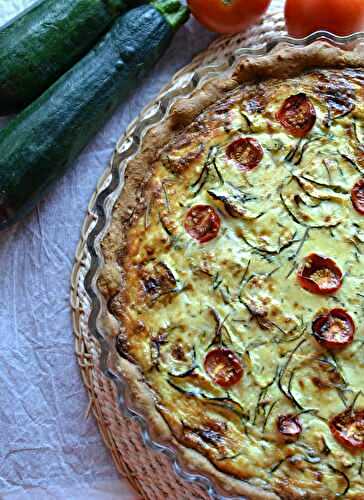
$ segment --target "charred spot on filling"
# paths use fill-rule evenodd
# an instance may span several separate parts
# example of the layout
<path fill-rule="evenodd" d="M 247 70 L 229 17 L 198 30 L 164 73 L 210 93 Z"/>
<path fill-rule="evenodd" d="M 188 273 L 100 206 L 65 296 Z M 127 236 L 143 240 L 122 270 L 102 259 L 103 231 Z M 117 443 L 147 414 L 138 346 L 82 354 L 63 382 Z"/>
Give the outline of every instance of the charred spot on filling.
<path fill-rule="evenodd" d="M 254 113 L 260 114 L 264 112 L 267 105 L 267 102 L 269 98 L 267 94 L 267 90 L 262 86 L 258 84 L 255 88 L 253 92 L 251 92 L 247 99 L 242 107 L 247 113 L 252 114 L 256 114 Z"/>
<path fill-rule="evenodd" d="M 193 147 L 195 148 L 191 151 L 182 152 L 180 156 L 173 156 L 167 152 L 163 153 L 160 158 L 161 161 L 166 168 L 168 170 L 174 174 L 180 174 L 184 172 L 194 162 L 198 160 L 202 155 L 204 151 L 204 146 L 205 145 L 201 144 L 197 147 Z"/>
<path fill-rule="evenodd" d="M 122 332 L 116 337 L 115 342 L 115 347 L 118 354 L 123 358 L 133 363 L 135 363 L 135 361 L 131 356 L 129 353 L 129 344 L 128 337 L 125 332 Z"/>
<path fill-rule="evenodd" d="M 175 289 L 177 283 L 175 278 L 172 272 L 165 264 L 161 263 L 156 263 L 150 271 L 144 267 L 140 270 L 140 275 L 144 291 L 146 295 L 153 299 L 158 297 Z"/>
<path fill-rule="evenodd" d="M 171 354 L 172 354 L 172 357 L 178 361 L 186 361 L 187 359 L 187 357 L 184 349 L 182 345 L 180 344 L 176 344 L 178 345 L 173 346 Z"/>
<path fill-rule="evenodd" d="M 351 113 L 355 108 L 355 91 L 352 85 L 348 83 L 345 79 L 337 75 L 331 80 L 321 73 L 316 74 L 319 78 L 315 89 L 319 99 L 327 103 L 328 111 L 328 115 L 325 124 L 328 128 L 331 124 L 332 120 L 343 117 Z"/>
<path fill-rule="evenodd" d="M 255 97 L 251 99 L 246 103 L 246 108 L 247 112 L 252 113 L 261 113 L 263 112 L 265 108 L 265 104 L 263 100 L 263 98 Z"/>
<path fill-rule="evenodd" d="M 321 378 L 317 376 L 313 376 L 311 379 L 313 384 L 318 388 L 321 389 L 326 389 L 330 387 L 330 384 L 329 384 L 325 381 L 321 379 Z"/>
<path fill-rule="evenodd" d="M 210 419 L 209 421 L 198 427 L 194 427 L 186 423 L 182 422 L 184 434 L 185 438 L 192 438 L 192 441 L 198 440 L 203 442 L 205 444 L 210 445 L 223 451 L 225 447 L 225 434 L 228 428 L 227 424 L 228 423 Z"/>
<path fill-rule="evenodd" d="M 214 446 L 218 445 L 224 441 L 224 437 L 219 433 L 213 430 L 209 429 L 203 429 L 198 431 L 198 435 L 202 438 L 202 440 L 209 444 L 211 444 Z"/>
<path fill-rule="evenodd" d="M 278 431 L 285 439 L 290 440 L 295 440 L 299 437 L 303 430 L 302 425 L 297 415 L 293 415 L 289 414 L 290 415 L 282 415 L 278 417 L 277 423 L 277 427 Z"/>
<path fill-rule="evenodd" d="M 337 387 L 346 385 L 342 375 L 339 371 L 337 366 L 333 363 L 324 358 L 322 359 L 316 359 L 319 373 L 319 377 L 321 381 L 320 384 L 324 385 L 329 388 Z"/>

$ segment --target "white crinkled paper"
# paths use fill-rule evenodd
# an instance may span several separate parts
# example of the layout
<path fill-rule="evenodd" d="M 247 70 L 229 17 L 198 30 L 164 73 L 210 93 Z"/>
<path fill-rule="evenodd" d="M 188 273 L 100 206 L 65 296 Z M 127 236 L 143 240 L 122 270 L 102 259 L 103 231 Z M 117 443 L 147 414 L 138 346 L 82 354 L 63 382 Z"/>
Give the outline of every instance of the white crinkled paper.
<path fill-rule="evenodd" d="M 125 480 L 120 481 L 109 454 L 104 446 L 93 418 L 85 418 L 88 401 L 80 376 L 75 356 L 69 302 L 70 277 L 75 251 L 88 202 L 120 136 L 127 126 L 177 70 L 189 62 L 193 56 L 206 47 L 213 37 L 192 20 L 176 36 L 171 47 L 151 75 L 145 80 L 83 153 L 71 170 L 31 215 L 16 226 L 0 234 L 0 500 L 16 500 L 25 499 L 97 500 L 132 499 L 136 497 Z M 31 4 L 35 0 L 0 0 L 0 25 Z M 283 0 L 274 0 L 274 6 L 282 4 Z"/>

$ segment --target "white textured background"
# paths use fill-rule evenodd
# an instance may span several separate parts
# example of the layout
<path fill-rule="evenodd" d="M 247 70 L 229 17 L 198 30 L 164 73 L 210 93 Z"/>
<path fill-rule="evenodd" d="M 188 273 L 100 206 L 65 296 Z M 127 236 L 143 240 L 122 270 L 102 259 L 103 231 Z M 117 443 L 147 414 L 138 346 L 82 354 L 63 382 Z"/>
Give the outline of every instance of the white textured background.
<path fill-rule="evenodd" d="M 119 110 L 84 152 L 65 178 L 59 182 L 54 190 L 26 220 L 15 227 L 0 234 L 0 500 L 34 499 L 97 500 L 131 499 L 135 497 L 125 481 L 119 481 L 111 459 L 102 442 L 93 418 L 84 419 L 88 403 L 76 362 L 70 315 L 69 297 L 70 275 L 77 243 L 87 204 L 110 157 L 115 143 L 128 124 L 178 69 L 187 64 L 196 53 L 205 48 L 213 37 L 191 20 L 177 35 L 172 46 L 152 74 Z M 34 0 L 0 0 L 0 25 L 31 4 Z M 282 8 L 283 0 L 273 0 L 272 9 Z"/>

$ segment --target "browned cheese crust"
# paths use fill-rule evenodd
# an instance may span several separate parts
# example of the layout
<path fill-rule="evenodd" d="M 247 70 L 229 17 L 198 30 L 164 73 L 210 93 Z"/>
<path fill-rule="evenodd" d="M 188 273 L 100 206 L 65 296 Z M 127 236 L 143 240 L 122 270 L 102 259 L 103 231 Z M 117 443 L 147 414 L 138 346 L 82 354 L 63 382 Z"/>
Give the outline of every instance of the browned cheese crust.
<path fill-rule="evenodd" d="M 362 406 L 360 381 L 345 379 L 345 391 L 337 390 L 345 375 L 340 367 L 348 365 L 348 375 L 356 354 L 353 346 L 334 357 L 307 331 L 315 314 L 337 307 L 333 297 L 321 297 L 298 288 L 295 261 L 313 251 L 326 254 L 333 244 L 335 261 L 352 274 L 358 273 L 360 256 L 355 252 L 355 263 L 346 255 L 362 244 L 347 237 L 361 231 L 361 215 L 351 213 L 349 186 L 360 179 L 364 161 L 362 146 L 352 154 L 339 148 L 344 133 L 349 144 L 359 141 L 352 123 L 362 123 L 364 110 L 364 55 L 359 51 L 347 52 L 320 42 L 305 48 L 280 47 L 268 56 L 247 58 L 239 62 L 231 79 L 209 81 L 187 99 L 180 99 L 163 122 L 148 132 L 140 152 L 126 167 L 124 187 L 114 207 L 110 228 L 101 245 L 105 263 L 97 284 L 106 300 L 108 312 L 103 324 L 115 338 L 115 363 L 128 382 L 135 405 L 144 413 L 157 440 L 173 444 L 190 468 L 209 475 L 229 493 L 255 499 L 332 499 L 343 494 L 350 500 L 364 499 L 364 476 L 362 455 L 335 442 L 327 425 L 332 415 L 349 408 L 350 401 L 357 395 L 355 404 Z M 281 127 L 276 114 L 282 102 L 292 94 L 309 95 L 318 113 L 315 127 L 304 137 L 294 137 Z M 205 353 L 218 345 L 234 351 L 244 370 L 241 381 L 226 390 L 204 372 Z M 194 206 L 208 203 L 221 217 L 220 235 L 213 242 L 199 243 L 186 234 L 185 214 Z M 235 170 L 225 155 L 226 144 L 241 137 L 253 137 L 263 146 L 264 158 L 252 173 Z M 335 143 L 345 163 L 340 178 L 323 182 L 318 166 L 316 178 L 307 175 L 305 161 L 312 165 L 322 149 L 330 158 Z M 280 415 L 298 414 L 304 430 L 302 439 L 288 440 L 279 435 L 275 422 Z M 363 304 L 356 297 L 362 282 L 349 283 L 336 298 L 357 321 Z M 300 208 L 292 192 L 292 185 L 304 190 Z M 320 414 L 312 406 L 319 394 L 326 409 Z M 254 192 L 267 191 L 266 199 L 254 206 Z M 266 167 L 271 191 L 259 176 Z M 336 377 L 336 391 L 328 390 L 328 378 Z M 287 283 L 278 286 L 279 269 L 284 271 Z M 357 325 L 355 347 L 364 331 Z M 294 376 L 298 373 L 304 381 L 295 387 Z M 278 173 L 270 177 L 273 163 Z M 271 193 L 272 215 L 268 216 Z M 270 231 L 279 219 L 279 228 Z M 223 143 L 224 160 L 219 154 Z M 314 381 L 308 388 L 306 378 Z M 282 341 L 280 335 L 292 335 Z"/>

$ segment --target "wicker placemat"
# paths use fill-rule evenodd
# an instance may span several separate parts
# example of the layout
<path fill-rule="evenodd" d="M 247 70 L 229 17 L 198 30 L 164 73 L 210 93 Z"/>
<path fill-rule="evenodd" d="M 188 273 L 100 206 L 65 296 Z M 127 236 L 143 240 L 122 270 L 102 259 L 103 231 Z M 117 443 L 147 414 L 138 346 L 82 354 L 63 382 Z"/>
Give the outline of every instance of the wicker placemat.
<path fill-rule="evenodd" d="M 99 369 L 99 350 L 88 329 L 86 312 L 89 304 L 89 300 L 84 290 L 85 269 L 87 265 L 88 254 L 85 243 L 88 231 L 95 217 L 92 210 L 97 195 L 108 174 L 106 173 L 99 182 L 97 189 L 90 202 L 81 237 L 77 250 L 71 285 L 71 304 L 73 312 L 73 326 L 75 337 L 75 349 L 82 375 L 90 400 L 87 414 L 92 412 L 96 419 L 105 444 L 110 450 L 117 468 L 121 475 L 127 478 L 140 496 L 148 500 L 185 500 L 200 499 L 207 500 L 209 496 L 203 487 L 196 483 L 192 484 L 184 480 L 172 469 L 170 461 L 165 455 L 155 452 L 144 444 L 139 425 L 136 421 L 123 415 L 118 405 L 114 385 Z M 195 58 L 191 64 L 182 69 L 162 91 L 166 91 L 177 78 L 194 70 L 202 63 L 210 63 L 223 55 L 227 55 L 240 47 L 254 47 L 269 41 L 274 36 L 285 34 L 284 23 L 281 15 L 273 14 L 265 17 L 259 25 L 255 26 L 243 34 L 218 38 L 210 47 Z M 134 121 L 118 143 L 119 150 L 133 127 Z M 159 98 L 158 97 L 149 106 L 153 105 Z"/>

